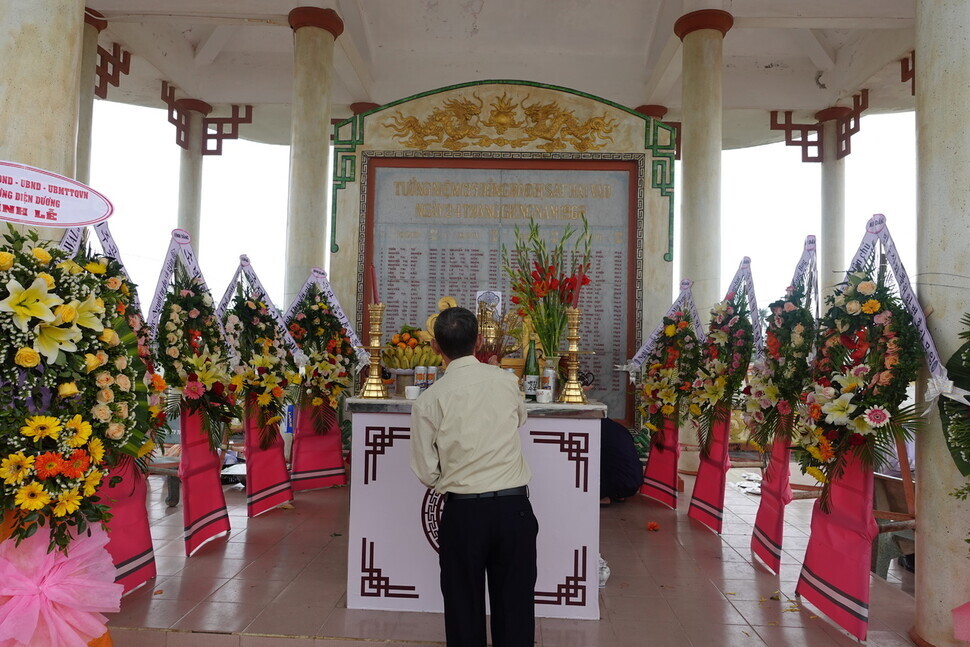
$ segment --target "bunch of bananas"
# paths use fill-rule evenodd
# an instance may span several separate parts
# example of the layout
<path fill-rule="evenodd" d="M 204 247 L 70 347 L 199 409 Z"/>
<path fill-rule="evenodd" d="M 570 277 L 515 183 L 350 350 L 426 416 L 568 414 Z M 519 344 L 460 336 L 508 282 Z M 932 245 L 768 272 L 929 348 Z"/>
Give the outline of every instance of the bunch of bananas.
<path fill-rule="evenodd" d="M 432 350 L 430 343 L 432 336 L 426 331 L 409 326 L 403 326 L 399 333 L 393 335 L 389 343 L 389 347 L 382 352 L 382 360 L 385 367 L 396 369 L 412 369 L 417 366 L 441 366 L 442 358 Z"/>
<path fill-rule="evenodd" d="M 382 351 L 382 361 L 385 367 L 397 369 L 412 369 L 417 366 L 437 367 L 442 364 L 442 357 L 434 352 L 429 345 L 420 345 L 413 347 L 400 348 L 396 346 Z"/>

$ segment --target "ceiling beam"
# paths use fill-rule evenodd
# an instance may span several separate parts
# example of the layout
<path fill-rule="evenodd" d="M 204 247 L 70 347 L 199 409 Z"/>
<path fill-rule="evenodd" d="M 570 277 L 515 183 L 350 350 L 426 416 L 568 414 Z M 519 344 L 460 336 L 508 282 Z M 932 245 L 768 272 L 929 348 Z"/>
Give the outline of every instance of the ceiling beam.
<path fill-rule="evenodd" d="M 820 83 L 825 85 L 829 92 L 833 92 L 837 99 L 847 99 L 864 87 L 879 72 L 888 64 L 895 62 L 904 57 L 915 48 L 915 35 L 911 29 L 863 33 L 859 38 L 845 44 L 842 49 L 853 52 L 851 56 L 843 56 L 837 57 L 836 65 L 830 70 L 824 72 L 819 79 Z"/>
<path fill-rule="evenodd" d="M 192 98 L 201 98 L 202 84 L 189 77 L 196 68 L 195 53 L 191 44 L 173 26 L 160 24 L 142 25 L 131 23 L 109 23 L 108 31 L 113 35 L 131 51 L 151 64 L 159 73 L 161 78 L 178 87 L 183 92 L 182 96 Z"/>
<path fill-rule="evenodd" d="M 826 45 L 820 32 L 812 29 L 794 29 L 790 31 L 794 40 L 813 63 L 818 70 L 827 70 L 831 69 L 835 66 L 836 58 L 836 54 L 834 50 Z"/>
<path fill-rule="evenodd" d="M 799 16 L 735 16 L 733 29 L 761 29 L 765 28 L 800 29 L 878 30 L 893 30 L 907 28 L 913 28 L 915 24 L 915 18 L 906 16 L 869 16 L 849 17 Z"/>
<path fill-rule="evenodd" d="M 203 39 L 195 50 L 195 54 L 194 58 L 196 66 L 206 66 L 212 63 L 237 31 L 236 26 L 222 25 L 216 25 L 212 30 L 207 37 Z"/>
<path fill-rule="evenodd" d="M 645 104 L 665 104 L 673 85 L 680 79 L 682 72 L 682 44 L 679 38 L 674 34 L 670 33 L 656 61 L 646 84 L 646 95 Z"/>

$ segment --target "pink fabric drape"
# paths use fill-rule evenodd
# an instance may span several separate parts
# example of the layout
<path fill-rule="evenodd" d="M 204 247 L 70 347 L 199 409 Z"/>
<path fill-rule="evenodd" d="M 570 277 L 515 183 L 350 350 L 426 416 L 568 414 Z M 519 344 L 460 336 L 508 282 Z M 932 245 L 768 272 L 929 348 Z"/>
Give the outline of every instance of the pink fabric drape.
<path fill-rule="evenodd" d="M 878 532 L 878 527 L 873 515 L 873 469 L 866 467 L 855 457 L 850 457 L 846 465 L 843 476 L 830 484 L 830 513 L 822 512 L 819 501 L 814 505 L 810 537 L 796 593 L 812 604 L 840 626 L 862 641 L 867 635 L 870 580 L 870 566 L 872 543 Z"/>
<path fill-rule="evenodd" d="M 337 420 L 336 411 L 325 404 L 318 407 L 298 407 L 295 412 L 294 433 L 292 449 L 291 472 L 292 490 L 297 491 L 308 490 L 347 484 L 347 478 L 343 461 L 341 435 Z M 314 428 L 314 416 L 323 416 L 328 423 L 326 432 L 318 435 Z"/>
<path fill-rule="evenodd" d="M 788 430 L 788 423 L 783 419 L 778 422 L 779 434 L 774 440 L 768 466 L 761 484 L 761 498 L 754 526 L 751 542 L 751 551 L 775 573 L 779 573 L 783 543 L 785 508 L 793 497 L 790 485 L 790 439 L 781 429 Z"/>
<path fill-rule="evenodd" d="M 655 433 L 651 443 L 651 449 L 644 472 L 640 493 L 654 499 L 671 508 L 676 509 L 678 494 L 678 482 L 677 467 L 679 456 L 679 430 L 677 420 L 669 418 L 664 418 L 663 427 Z"/>
<path fill-rule="evenodd" d="M 201 417 L 183 408 L 180 419 L 182 451 L 178 474 L 182 484 L 182 493 L 185 551 L 190 556 L 203 544 L 216 537 L 229 532 L 230 526 L 220 475 L 221 469 L 219 455 L 210 447 L 208 439 L 202 429 Z"/>
<path fill-rule="evenodd" d="M 699 467 L 692 495 L 688 516 L 702 523 L 718 533 L 722 530 L 724 501 L 726 482 L 726 473 L 730 466 L 728 450 L 730 427 L 730 415 L 724 415 L 715 420 L 711 428 L 712 440 L 709 453 L 705 456 L 701 454 Z"/>
<path fill-rule="evenodd" d="M 131 458 L 125 457 L 108 472 L 97 492 L 101 502 L 109 506 L 112 517 L 107 526 L 109 540 L 106 547 L 116 568 L 115 582 L 122 585 L 126 594 L 157 575 L 146 504 L 147 494 L 147 479 Z M 110 488 L 110 481 L 118 476 L 122 480 Z"/>
<path fill-rule="evenodd" d="M 970 602 L 955 608 L 951 611 L 954 629 L 954 637 L 959 640 L 970 642 Z"/>
<path fill-rule="evenodd" d="M 247 398 L 247 406 L 245 420 L 246 480 L 247 502 L 247 513 L 249 517 L 254 517 L 293 499 L 289 473 L 286 466 L 283 447 L 283 441 L 278 429 L 279 423 L 272 425 L 273 442 L 266 448 L 261 448 L 261 438 L 264 432 L 259 423 L 258 411 L 255 404 L 255 395 L 249 394 Z"/>

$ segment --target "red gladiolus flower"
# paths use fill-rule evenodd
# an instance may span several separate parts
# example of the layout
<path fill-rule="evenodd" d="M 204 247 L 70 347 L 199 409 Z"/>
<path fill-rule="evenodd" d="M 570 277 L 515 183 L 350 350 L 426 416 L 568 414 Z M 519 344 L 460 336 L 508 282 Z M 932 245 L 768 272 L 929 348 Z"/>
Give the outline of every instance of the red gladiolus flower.
<path fill-rule="evenodd" d="M 513 296 L 511 299 L 512 303 L 517 305 L 521 303 L 521 298 L 518 296 Z"/>
<path fill-rule="evenodd" d="M 866 440 L 861 434 L 857 433 L 853 433 L 849 439 L 849 444 L 852 446 L 857 446 L 865 444 Z"/>

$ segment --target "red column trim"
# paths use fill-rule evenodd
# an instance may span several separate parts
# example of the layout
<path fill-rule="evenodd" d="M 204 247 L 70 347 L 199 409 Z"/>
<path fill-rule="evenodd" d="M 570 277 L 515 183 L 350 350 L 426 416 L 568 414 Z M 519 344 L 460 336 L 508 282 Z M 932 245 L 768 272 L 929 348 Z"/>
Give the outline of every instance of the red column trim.
<path fill-rule="evenodd" d="M 84 22 L 96 28 L 99 33 L 107 27 L 108 23 L 104 16 L 99 12 L 89 8 L 85 8 Z"/>
<path fill-rule="evenodd" d="M 674 29 L 675 35 L 682 40 L 688 34 L 701 29 L 713 29 L 721 32 L 723 37 L 732 27 L 734 22 L 733 16 L 726 11 L 715 9 L 705 9 L 688 13 L 682 16 L 675 22 Z"/>
<path fill-rule="evenodd" d="M 814 115 L 815 119 L 820 123 L 825 121 L 843 119 L 847 117 L 851 114 L 852 110 L 849 107 L 835 106 L 821 110 Z"/>
<path fill-rule="evenodd" d="M 323 9 L 315 7 L 297 7 L 289 12 L 288 18 L 291 28 L 295 31 L 303 27 L 310 26 L 323 29 L 331 33 L 335 39 L 341 35 L 344 29 L 344 24 L 337 13 L 332 9 Z"/>
<path fill-rule="evenodd" d="M 646 116 L 662 120 L 668 111 L 667 107 L 660 105 L 650 104 L 648 105 L 641 105 L 634 109 L 637 112 Z"/>
<path fill-rule="evenodd" d="M 355 102 L 349 105 L 353 114 L 356 115 L 371 111 L 381 106 L 377 103 L 369 102 Z"/>

